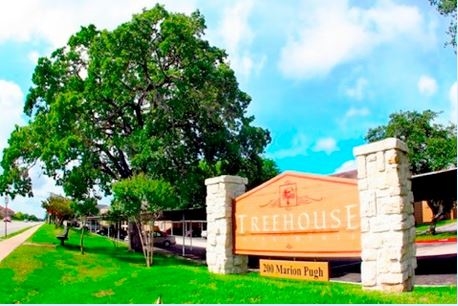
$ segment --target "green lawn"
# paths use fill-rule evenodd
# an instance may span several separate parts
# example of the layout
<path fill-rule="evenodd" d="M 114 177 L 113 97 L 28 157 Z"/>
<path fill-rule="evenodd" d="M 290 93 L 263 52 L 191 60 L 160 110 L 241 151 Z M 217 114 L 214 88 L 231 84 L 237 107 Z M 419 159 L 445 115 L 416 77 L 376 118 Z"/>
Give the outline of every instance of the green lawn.
<path fill-rule="evenodd" d="M 424 224 L 418 225 L 416 227 L 417 232 L 419 232 L 428 231 L 430 226 L 429 222 Z M 436 227 L 437 227 L 449 224 L 455 223 L 458 221 L 454 220 L 448 219 L 446 220 L 441 220 L 436 223 Z"/>
<path fill-rule="evenodd" d="M 146 269 L 142 255 L 128 252 L 124 244 L 116 246 L 108 239 L 94 235 L 86 236 L 87 251 L 85 255 L 81 255 L 78 248 L 79 234 L 75 231 L 70 231 L 66 246 L 61 247 L 55 236 L 61 229 L 56 230 L 52 225 L 43 225 L 28 241 L 0 263 L 0 303 L 44 303 L 48 304 L 95 303 L 125 304 L 130 303 L 145 304 L 154 303 L 159 295 L 164 303 L 247 303 L 299 303 L 303 304 L 318 303 L 455 303 L 457 299 L 457 286 L 433 287 L 416 287 L 413 292 L 397 294 L 365 291 L 357 284 L 345 284 L 330 282 L 297 281 L 265 278 L 254 272 L 243 275 L 220 275 L 210 274 L 205 266 L 171 256 L 156 254 L 153 267 Z"/>
<path fill-rule="evenodd" d="M 417 242 L 426 241 L 436 240 L 449 239 L 456 239 L 457 235 L 457 231 L 451 231 L 447 232 L 437 233 L 433 235 L 429 233 L 429 224 L 421 224 L 423 225 L 416 226 L 416 240 Z M 454 220 L 442 220 L 438 222 L 437 223 L 436 228 L 445 225 L 455 223 L 458 221 Z"/>

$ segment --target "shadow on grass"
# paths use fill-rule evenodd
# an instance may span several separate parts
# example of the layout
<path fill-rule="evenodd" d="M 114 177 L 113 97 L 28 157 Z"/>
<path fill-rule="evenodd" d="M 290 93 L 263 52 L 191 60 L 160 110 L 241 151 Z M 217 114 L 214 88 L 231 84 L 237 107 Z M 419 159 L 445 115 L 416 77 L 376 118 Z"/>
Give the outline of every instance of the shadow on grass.
<path fill-rule="evenodd" d="M 122 262 L 133 264 L 141 266 L 145 266 L 145 260 L 142 253 L 138 252 L 130 251 L 124 247 L 118 247 L 114 246 L 110 247 L 106 246 L 98 246 L 84 245 L 84 252 L 88 254 L 94 254 L 98 255 L 109 256 L 113 258 Z M 163 251 L 155 251 L 153 257 L 153 265 L 160 266 L 170 266 L 179 264 L 182 265 L 197 265 L 197 263 L 180 258 L 173 254 L 167 253 Z M 73 252 L 80 252 L 80 245 L 78 244 L 70 243 L 66 242 L 64 246 L 60 246 L 64 249 Z"/>

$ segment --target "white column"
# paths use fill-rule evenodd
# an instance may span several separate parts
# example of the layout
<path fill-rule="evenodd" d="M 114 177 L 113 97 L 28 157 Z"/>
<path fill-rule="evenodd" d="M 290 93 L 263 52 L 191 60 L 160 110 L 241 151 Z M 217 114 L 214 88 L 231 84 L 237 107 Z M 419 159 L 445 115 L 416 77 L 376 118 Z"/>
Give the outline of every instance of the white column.
<path fill-rule="evenodd" d="M 236 176 L 220 176 L 205 180 L 205 184 L 207 188 L 206 208 L 207 214 L 207 231 L 208 235 L 207 239 L 206 258 L 209 271 L 214 273 L 227 274 L 243 273 L 247 272 L 248 256 L 233 255 L 234 240 L 233 242 L 233 218 L 232 203 L 235 198 L 245 192 L 245 187 L 248 179 Z"/>
<path fill-rule="evenodd" d="M 354 148 L 354 154 L 357 160 L 358 182 L 358 187 L 360 195 L 361 235 L 362 256 L 361 273 L 362 285 L 364 289 L 372 289 L 396 292 L 409 291 L 413 290 L 416 264 L 415 231 L 413 196 L 411 189 L 411 175 L 407 155 L 407 145 L 396 138 L 388 138 L 381 141 Z"/>

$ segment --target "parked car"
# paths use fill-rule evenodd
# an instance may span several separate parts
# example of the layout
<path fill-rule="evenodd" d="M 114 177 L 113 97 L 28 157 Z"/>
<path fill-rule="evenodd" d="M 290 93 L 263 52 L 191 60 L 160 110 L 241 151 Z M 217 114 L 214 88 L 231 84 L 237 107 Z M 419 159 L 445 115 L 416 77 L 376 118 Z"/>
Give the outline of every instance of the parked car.
<path fill-rule="evenodd" d="M 202 230 L 201 235 L 202 238 L 207 239 L 207 234 L 208 236 L 207 230 Z"/>
<path fill-rule="evenodd" d="M 3 218 L 3 221 L 6 222 L 11 222 L 11 217 L 9 216 L 7 216 Z"/>
<path fill-rule="evenodd" d="M 158 246 L 167 247 L 171 246 L 176 244 L 176 240 L 175 236 L 169 235 L 165 232 L 161 231 L 154 231 L 153 238 L 153 244 Z M 127 234 L 124 239 L 125 241 L 129 241 L 129 237 Z"/>
<path fill-rule="evenodd" d="M 108 234 L 108 228 L 104 227 L 100 228 L 100 229 L 96 231 L 96 233 L 103 236 L 107 236 Z"/>
<path fill-rule="evenodd" d="M 176 244 L 176 241 L 175 236 L 168 235 L 167 233 L 160 231 L 154 231 L 153 238 L 153 242 L 155 245 L 159 245 L 164 247 L 168 247 Z"/>

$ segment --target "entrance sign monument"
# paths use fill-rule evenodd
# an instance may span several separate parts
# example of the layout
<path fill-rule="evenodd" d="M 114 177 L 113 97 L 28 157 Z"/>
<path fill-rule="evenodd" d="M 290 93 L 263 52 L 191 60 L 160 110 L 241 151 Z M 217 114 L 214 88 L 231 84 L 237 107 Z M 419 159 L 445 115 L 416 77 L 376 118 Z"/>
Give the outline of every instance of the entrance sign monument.
<path fill-rule="evenodd" d="M 235 176 L 222 176 L 205 180 L 207 191 L 207 263 L 209 271 L 222 274 L 247 272 L 248 255 L 289 258 L 361 258 L 361 281 L 363 289 L 368 289 L 398 292 L 413 290 L 416 264 L 415 233 L 412 195 L 406 143 L 394 138 L 388 139 L 354 148 L 357 164 L 358 180 L 334 177 L 285 172 L 244 194 L 247 179 Z M 260 266 L 261 274 L 281 277 L 290 276 L 301 278 L 305 275 L 325 276 L 325 267 L 310 268 L 305 261 L 263 261 Z"/>

